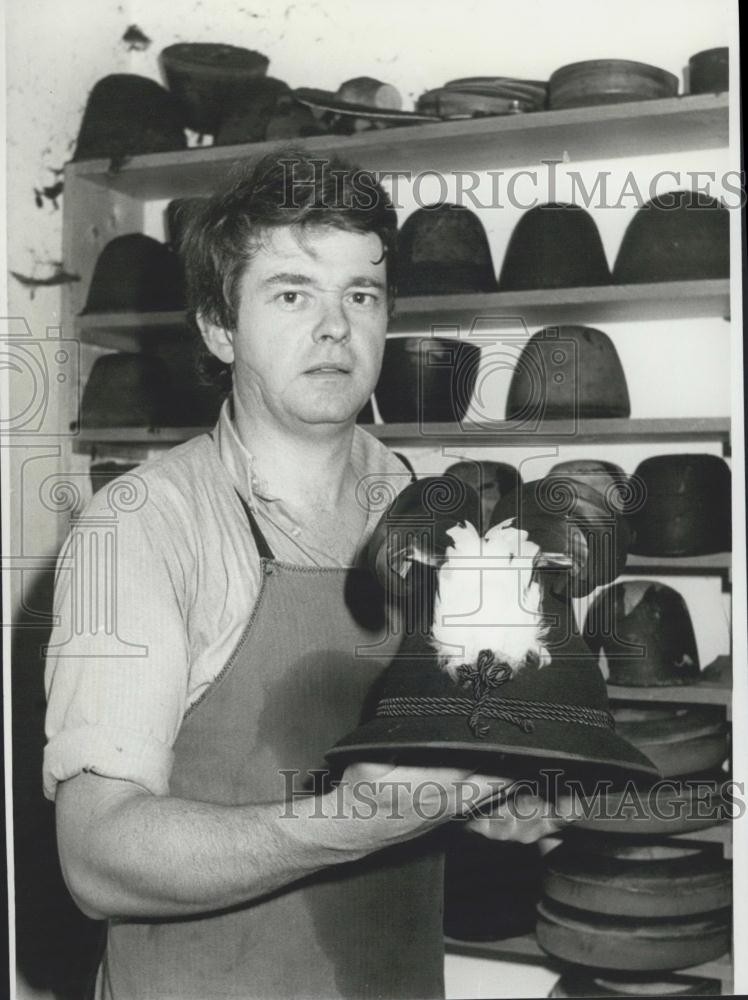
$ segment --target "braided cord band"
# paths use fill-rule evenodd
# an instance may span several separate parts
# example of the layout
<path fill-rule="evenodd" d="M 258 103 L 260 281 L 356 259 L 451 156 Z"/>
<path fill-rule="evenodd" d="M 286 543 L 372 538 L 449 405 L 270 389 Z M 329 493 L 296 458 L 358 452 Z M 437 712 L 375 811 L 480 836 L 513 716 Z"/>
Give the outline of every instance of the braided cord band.
<path fill-rule="evenodd" d="M 501 720 L 524 727 L 524 723 L 533 720 L 542 720 L 566 722 L 607 729 L 615 729 L 614 719 L 608 712 L 587 707 L 561 704 L 550 704 L 492 697 L 483 697 L 478 705 L 474 699 L 461 697 L 389 697 L 381 700 L 376 709 L 376 717 L 431 716 L 470 716 L 478 709 L 481 717 Z"/>

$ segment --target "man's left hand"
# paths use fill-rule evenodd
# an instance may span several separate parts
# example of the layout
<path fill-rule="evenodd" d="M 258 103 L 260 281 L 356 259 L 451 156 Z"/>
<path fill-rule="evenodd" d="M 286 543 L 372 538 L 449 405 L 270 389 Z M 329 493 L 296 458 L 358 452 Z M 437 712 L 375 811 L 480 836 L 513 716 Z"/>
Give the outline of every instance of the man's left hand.
<path fill-rule="evenodd" d="M 466 828 L 493 840 L 532 843 L 544 837 L 556 835 L 573 820 L 573 799 L 568 796 L 560 796 L 552 803 L 540 796 L 527 792 L 519 792 L 503 799 L 493 806 L 483 806 L 480 816 L 474 816 L 466 821 Z"/>

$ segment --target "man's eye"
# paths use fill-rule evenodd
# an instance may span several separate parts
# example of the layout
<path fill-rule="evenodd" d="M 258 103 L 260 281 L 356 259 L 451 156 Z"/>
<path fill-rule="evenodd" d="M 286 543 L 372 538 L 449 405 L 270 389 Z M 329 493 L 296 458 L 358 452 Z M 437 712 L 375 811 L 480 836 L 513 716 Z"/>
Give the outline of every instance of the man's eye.
<path fill-rule="evenodd" d="M 300 305 L 302 301 L 302 293 L 295 291 L 284 291 L 277 296 L 278 301 L 283 305 L 291 306 Z"/>
<path fill-rule="evenodd" d="M 350 294 L 352 300 L 355 305 L 369 306 L 373 306 L 380 300 L 377 294 L 366 292 L 354 292 Z"/>

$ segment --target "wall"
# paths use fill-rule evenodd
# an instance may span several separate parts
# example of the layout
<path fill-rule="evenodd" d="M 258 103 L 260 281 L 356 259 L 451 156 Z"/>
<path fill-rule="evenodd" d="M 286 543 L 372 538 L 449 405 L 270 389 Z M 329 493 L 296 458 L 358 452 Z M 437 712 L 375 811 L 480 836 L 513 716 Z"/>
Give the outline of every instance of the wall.
<path fill-rule="evenodd" d="M 503 74 L 543 79 L 560 64 L 587 58 L 620 57 L 652 62 L 681 76 L 690 54 L 728 41 L 728 0 L 636 0 L 626 4 L 588 0 L 559 4 L 550 0 L 441 2 L 381 0 L 376 6 L 350 0 L 324 0 L 316 3 L 266 2 L 211 3 L 201 0 L 173 0 L 156 4 L 142 0 L 71 0 L 63 8 L 53 0 L 12 0 L 7 10 L 8 66 L 8 212 L 9 268 L 32 276 L 47 277 L 61 257 L 61 214 L 46 197 L 37 209 L 33 189 L 53 185 L 58 169 L 71 154 L 88 90 L 101 75 L 124 70 L 161 79 L 157 53 L 172 41 L 225 40 L 262 51 L 270 57 L 270 73 L 294 85 L 335 89 L 346 78 L 367 74 L 397 85 L 407 108 L 425 90 L 462 75 Z M 715 320 L 606 325 L 623 361 L 635 416 L 729 414 L 729 357 L 725 323 Z M 13 538 L 21 540 L 30 570 L 14 576 L 14 603 L 18 616 L 33 623 L 48 594 L 49 578 L 39 574 L 38 560 L 55 553 L 57 524 L 38 494 L 42 482 L 68 455 L 64 441 L 36 436 L 33 447 L 12 450 Z M 555 977 L 543 970 L 450 958 L 446 975 L 451 996 L 542 995 Z M 29 631 L 14 708 L 30 733 L 23 762 L 28 799 L 25 815 L 48 820 L 48 812 L 39 813 L 37 780 L 41 740 L 39 633 Z M 676 582 L 697 614 L 696 628 L 703 664 L 728 648 L 725 600 L 716 582 L 685 579 Z M 10 278 L 10 316 L 26 319 L 36 342 L 61 320 L 58 288 L 40 288 L 33 297 Z M 727 162 L 724 152 L 711 151 L 649 162 L 646 157 L 583 166 L 588 180 L 599 166 L 619 172 L 632 168 L 641 179 L 657 168 L 722 170 Z M 58 958 L 41 951 L 25 954 L 23 997 L 41 996 L 49 983 L 44 967 L 70 972 Z M 634 208 L 630 203 L 622 209 L 594 211 L 611 264 Z M 497 270 L 519 210 L 482 212 Z M 419 472 L 438 472 L 459 456 L 437 450 L 409 452 Z M 136 23 L 153 41 L 147 51 L 128 51 L 120 39 L 128 25 Z M 629 446 L 611 449 L 607 456 L 631 472 L 645 451 Z M 497 378 L 490 387 L 488 416 L 502 416 L 507 383 Z M 538 475 L 567 454 L 551 455 L 546 448 L 533 456 L 532 473 Z M 161 205 L 152 205 L 148 217 L 154 235 L 159 235 Z M 40 920 L 43 901 L 39 896 L 25 916 Z M 517 456 L 498 449 L 488 457 L 512 461 Z M 415 207 L 406 191 L 401 220 Z M 575 455 L 596 450 L 574 448 Z"/>
<path fill-rule="evenodd" d="M 14 628 L 13 638 L 14 798 L 18 995 L 21 999 L 60 996 L 74 996 L 81 978 L 81 955 L 90 953 L 99 931 L 79 914 L 64 889 L 56 858 L 53 808 L 40 795 L 44 704 L 41 647 L 46 640 L 51 604 L 51 561 L 57 555 L 59 523 L 42 484 L 61 467 L 70 467 L 69 449 L 57 414 L 62 398 L 54 376 L 45 384 L 36 360 L 56 371 L 55 353 L 63 346 L 47 338 L 60 332 L 61 304 L 60 286 L 38 287 L 31 298 L 30 291 L 8 275 L 8 323 L 3 319 L 0 337 L 11 337 L 3 367 L 9 363 L 11 413 L 17 416 L 13 446 L 6 451 L 11 513 L 10 533 L 14 570 L 10 575 Z M 62 259 L 62 197 L 57 208 L 47 196 L 37 208 L 34 190 L 53 186 L 60 178 L 58 171 L 71 156 L 89 89 L 103 75 L 127 68 L 128 48 L 119 40 L 129 23 L 125 5 L 97 0 L 80 0 L 62 5 L 51 0 L 10 0 L 6 7 L 7 127 L 7 212 L 8 268 L 33 278 L 48 278 Z M 37 414 L 43 396 L 48 406 L 40 426 L 24 419 Z M 71 364 L 62 364 L 61 373 L 70 372 Z M 62 330 L 62 338 L 72 337 L 72 330 Z"/>

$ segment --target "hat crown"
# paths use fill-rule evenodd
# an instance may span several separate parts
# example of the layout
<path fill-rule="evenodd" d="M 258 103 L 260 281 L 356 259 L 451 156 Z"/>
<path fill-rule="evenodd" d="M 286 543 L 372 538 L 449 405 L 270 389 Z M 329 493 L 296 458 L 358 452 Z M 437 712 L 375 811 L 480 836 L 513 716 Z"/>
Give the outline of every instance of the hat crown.
<path fill-rule="evenodd" d="M 399 233 L 397 290 L 404 295 L 491 292 L 497 290 L 489 242 L 482 223 L 476 214 L 464 206 L 444 202 L 435 205 L 418 209 L 406 220 Z"/>
<path fill-rule="evenodd" d="M 612 279 L 598 229 L 591 215 L 582 207 L 574 204 L 553 202 L 534 207 L 523 214 L 512 233 L 506 252 L 499 280 L 499 289 L 504 291 L 586 286 L 610 284 Z"/>
<path fill-rule="evenodd" d="M 692 190 L 680 190 L 663 194 L 649 201 L 636 212 L 624 235 L 613 270 L 614 279 L 619 283 L 631 283 L 676 280 L 692 280 L 728 277 L 730 268 L 729 233 L 729 211 L 722 202 Z"/>
<path fill-rule="evenodd" d="M 509 420 L 524 420 L 534 415 L 548 419 L 572 419 L 590 417 L 630 417 L 630 401 L 623 368 L 613 342 L 603 331 L 589 327 L 569 325 L 545 328 L 534 334 L 524 347 L 514 371 L 507 396 L 506 415 Z"/>
<path fill-rule="evenodd" d="M 636 538 L 631 550 L 645 554 L 668 556 L 704 554 L 729 550 L 731 545 L 731 474 L 728 464 L 718 456 L 706 454 L 655 455 L 641 462 L 633 474 L 643 499 L 631 518 Z"/>
<path fill-rule="evenodd" d="M 699 659 L 691 617 L 683 597 L 671 587 L 653 581 L 636 580 L 617 583 L 598 594 L 589 609 L 583 632 L 589 646 L 596 654 L 602 649 L 607 662 L 610 683 L 621 684 L 648 685 L 685 683 L 697 679 L 699 674 Z"/>
<path fill-rule="evenodd" d="M 179 103 L 172 94 L 154 80 L 134 74 L 111 74 L 97 81 L 89 94 L 77 140 L 74 161 L 98 158 L 114 158 L 186 148 L 185 122 Z"/>
<path fill-rule="evenodd" d="M 183 273 L 179 259 L 172 249 L 156 240 L 139 233 L 133 233 L 116 237 L 107 244 L 98 257 L 92 277 L 84 313 L 124 311 L 166 311 L 184 308 L 185 298 Z"/>

